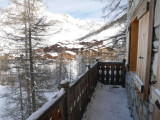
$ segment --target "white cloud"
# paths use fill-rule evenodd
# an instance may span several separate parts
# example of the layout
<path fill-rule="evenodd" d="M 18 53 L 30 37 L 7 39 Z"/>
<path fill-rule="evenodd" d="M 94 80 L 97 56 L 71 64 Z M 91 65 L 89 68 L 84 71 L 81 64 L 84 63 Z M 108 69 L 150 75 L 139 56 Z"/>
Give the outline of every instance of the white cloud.
<path fill-rule="evenodd" d="M 100 0 L 43 0 L 47 5 L 48 6 L 48 10 L 54 13 L 67 13 L 71 15 L 76 18 L 89 19 L 87 18 L 94 19 L 92 18 L 96 19 L 100 19 L 103 15 L 102 13 L 102 9 L 105 5 L 105 2 Z M 8 4 L 8 0 L 0 0 L 0 8 L 5 8 Z"/>
<path fill-rule="evenodd" d="M 102 8 L 104 7 L 104 3 L 102 2 L 91 0 L 47 0 L 48 9 L 52 12 L 57 13 L 68 13 L 76 17 L 84 18 L 88 18 L 93 17 L 91 18 L 101 17 L 102 15 Z"/>

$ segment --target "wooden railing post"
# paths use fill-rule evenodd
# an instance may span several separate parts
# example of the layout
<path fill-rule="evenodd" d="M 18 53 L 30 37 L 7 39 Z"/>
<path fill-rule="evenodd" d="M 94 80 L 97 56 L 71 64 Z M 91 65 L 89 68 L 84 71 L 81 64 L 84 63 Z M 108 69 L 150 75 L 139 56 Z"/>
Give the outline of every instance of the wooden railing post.
<path fill-rule="evenodd" d="M 65 91 L 67 96 L 65 102 L 66 100 L 66 105 L 64 106 L 65 116 L 65 120 L 71 120 L 69 112 L 69 106 L 70 96 L 70 92 L 69 81 L 62 81 L 60 84 L 61 88 L 64 88 Z"/>
<path fill-rule="evenodd" d="M 125 79 L 126 71 L 125 64 L 126 60 L 124 58 L 123 60 L 122 73 L 123 73 L 122 76 L 122 87 L 125 87 Z"/>
<path fill-rule="evenodd" d="M 90 98 L 88 98 L 90 102 L 91 96 L 91 85 L 90 72 L 90 65 L 87 65 L 88 69 L 88 89 L 89 87 L 88 92 L 89 96 L 88 97 Z"/>
<path fill-rule="evenodd" d="M 98 63 L 96 70 L 96 75 L 95 82 L 95 86 L 93 87 L 96 87 L 99 77 L 99 73 L 98 69 L 99 65 L 99 59 L 96 59 L 96 63 L 97 61 Z"/>

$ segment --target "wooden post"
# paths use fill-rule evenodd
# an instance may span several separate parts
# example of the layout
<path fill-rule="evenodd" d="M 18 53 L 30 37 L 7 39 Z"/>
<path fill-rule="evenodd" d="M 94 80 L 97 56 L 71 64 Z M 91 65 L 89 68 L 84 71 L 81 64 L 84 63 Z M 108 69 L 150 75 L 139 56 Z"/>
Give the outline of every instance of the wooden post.
<path fill-rule="evenodd" d="M 69 111 L 70 106 L 69 108 L 70 94 L 70 92 L 69 81 L 62 81 L 60 84 L 61 88 L 65 88 L 64 89 L 66 93 L 66 97 L 67 95 L 65 102 L 66 100 L 66 104 L 64 108 L 65 114 L 65 120 L 71 120 L 71 117 Z"/>
<path fill-rule="evenodd" d="M 91 85 L 90 72 L 90 65 L 87 65 L 88 69 L 88 94 L 89 94 L 88 99 L 90 102 L 91 96 Z"/>
<path fill-rule="evenodd" d="M 124 58 L 123 60 L 122 73 L 122 87 L 125 87 L 125 76 L 126 78 L 125 74 L 126 76 L 126 71 L 125 64 L 126 60 Z"/>
<path fill-rule="evenodd" d="M 94 88 L 95 87 L 97 86 L 97 82 L 99 78 L 99 70 L 98 72 L 99 64 L 99 59 L 97 57 L 96 61 L 98 62 L 96 69 L 96 78 L 93 79 L 97 79 L 96 80 Z"/>

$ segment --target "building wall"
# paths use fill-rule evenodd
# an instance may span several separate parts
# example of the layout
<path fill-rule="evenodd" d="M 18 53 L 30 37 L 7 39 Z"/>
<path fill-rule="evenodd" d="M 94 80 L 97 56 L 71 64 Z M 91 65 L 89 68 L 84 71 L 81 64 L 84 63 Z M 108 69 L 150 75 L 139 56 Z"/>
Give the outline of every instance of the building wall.
<path fill-rule="evenodd" d="M 160 9 L 160 0 L 156 0 L 155 6 L 155 10 L 154 23 L 154 30 L 153 39 L 153 43 L 152 58 L 152 63 L 151 74 L 152 72 L 151 76 L 151 80 L 154 81 L 156 77 L 157 67 L 158 53 L 159 39 L 159 35 L 160 21 L 160 13 L 159 15 Z"/>
<path fill-rule="evenodd" d="M 131 73 L 129 73 L 127 74 L 126 83 L 126 90 L 128 97 L 128 99 L 129 107 L 131 111 L 131 115 L 133 116 L 134 120 L 153 120 L 153 113 L 154 103 L 152 99 L 151 93 L 152 89 L 156 88 L 155 87 L 155 84 L 150 84 L 149 87 L 149 93 L 148 100 L 146 101 L 142 101 L 139 94 L 136 89 L 136 87 L 134 83 L 133 77 L 132 77 Z M 154 22 L 153 38 L 152 43 L 152 57 L 151 59 L 150 82 L 156 81 L 157 69 L 158 55 L 159 43 L 160 37 L 159 39 L 160 27 L 160 0 L 155 0 L 155 5 Z M 131 2 L 128 2 L 129 9 L 128 10 L 128 27 L 131 22 L 131 16 L 132 18 L 134 14 L 133 13 L 134 10 L 140 1 L 140 0 L 129 0 L 127 1 L 132 1 L 132 5 Z"/>
<path fill-rule="evenodd" d="M 142 101 L 142 100 L 139 94 L 136 89 L 136 87 L 134 83 L 133 77 L 132 77 L 131 73 L 127 73 L 126 80 L 126 90 L 128 99 L 128 103 L 130 111 L 131 111 L 131 115 L 133 118 L 133 120 L 152 120 L 153 106 L 151 102 L 146 102 Z"/>

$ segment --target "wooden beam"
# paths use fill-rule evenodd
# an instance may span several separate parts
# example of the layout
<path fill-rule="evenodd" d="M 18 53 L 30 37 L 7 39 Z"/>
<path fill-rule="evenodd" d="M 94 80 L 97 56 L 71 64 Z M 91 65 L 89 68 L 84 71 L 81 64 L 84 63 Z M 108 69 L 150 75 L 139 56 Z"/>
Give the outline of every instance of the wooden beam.
<path fill-rule="evenodd" d="M 145 86 L 144 91 L 143 100 L 146 100 L 144 101 L 148 100 L 148 94 L 149 82 L 150 76 L 151 62 L 151 57 L 152 47 L 153 33 L 154 16 L 154 11 L 155 7 L 154 2 L 155 4 L 155 0 L 151 0 L 149 6 L 149 24 L 148 39 L 148 45 L 147 54 L 148 54 L 147 58 L 146 67 L 145 75 L 146 77 L 145 82 Z"/>
<path fill-rule="evenodd" d="M 149 2 L 146 2 L 146 3 L 142 5 L 137 15 L 137 19 L 141 19 L 139 18 L 143 17 L 143 15 L 147 13 L 149 10 Z"/>
<path fill-rule="evenodd" d="M 136 74 L 134 77 L 134 82 L 138 90 L 142 93 L 144 92 L 144 84 Z"/>
<path fill-rule="evenodd" d="M 152 89 L 152 93 L 151 96 L 152 94 L 152 98 L 154 102 L 154 103 L 160 111 L 160 90 L 158 89 L 154 89 L 153 91 Z"/>
<path fill-rule="evenodd" d="M 134 83 L 136 87 L 138 93 L 142 96 L 144 95 L 142 94 L 144 90 L 144 83 L 143 83 L 135 72 L 130 72 L 130 74 L 132 77 L 134 81 Z"/>

